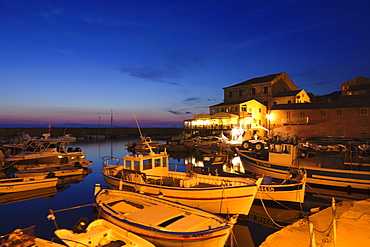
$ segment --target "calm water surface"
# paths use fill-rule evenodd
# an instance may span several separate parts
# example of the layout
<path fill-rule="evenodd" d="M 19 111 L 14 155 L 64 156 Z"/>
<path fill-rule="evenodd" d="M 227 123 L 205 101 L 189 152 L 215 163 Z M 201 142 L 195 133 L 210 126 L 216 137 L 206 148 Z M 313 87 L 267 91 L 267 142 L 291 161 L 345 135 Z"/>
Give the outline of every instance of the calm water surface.
<path fill-rule="evenodd" d="M 4 235 L 9 233 L 18 228 L 25 228 L 36 225 L 36 236 L 50 240 L 56 236 L 53 233 L 56 228 L 53 221 L 48 220 L 49 209 L 56 210 L 91 204 L 95 202 L 93 192 L 95 183 L 106 184 L 101 174 L 102 162 L 101 156 L 112 156 L 121 158 L 128 153 L 125 144 L 133 140 L 115 140 L 111 141 L 79 142 L 72 143 L 68 146 L 79 147 L 85 152 L 87 159 L 94 163 L 90 166 L 92 172 L 84 177 L 74 177 L 66 179 L 56 188 L 47 189 L 10 195 L 0 195 L 0 235 Z M 234 229 L 234 241 L 233 246 L 258 246 L 270 234 L 280 229 L 279 225 L 285 225 L 290 222 L 294 222 L 298 217 L 303 217 L 299 205 L 287 205 L 281 206 L 276 203 L 267 205 L 256 202 L 252 207 L 250 215 L 246 218 L 241 217 Z M 334 196 L 339 200 L 354 199 L 360 200 L 369 198 L 369 194 L 359 194 L 353 193 L 350 195 L 346 192 L 319 189 L 315 188 L 313 192 L 306 195 L 306 202 L 302 205 L 302 209 L 306 209 L 317 207 L 325 207 L 330 205 L 331 197 Z M 87 206 L 76 209 L 55 213 L 56 218 L 56 222 L 59 228 L 66 228 L 71 229 L 76 222 L 82 217 L 87 217 L 90 221 L 94 219 L 92 206 Z M 169 163 L 184 165 L 184 159 L 171 159 Z M 274 222 L 269 218 L 270 216 Z"/>

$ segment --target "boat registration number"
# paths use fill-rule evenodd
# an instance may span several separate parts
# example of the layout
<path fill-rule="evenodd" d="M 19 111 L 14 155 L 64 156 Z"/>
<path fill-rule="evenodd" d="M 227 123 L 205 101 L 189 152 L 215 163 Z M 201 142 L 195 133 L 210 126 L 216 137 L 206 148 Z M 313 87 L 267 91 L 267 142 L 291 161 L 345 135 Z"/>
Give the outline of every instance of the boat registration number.
<path fill-rule="evenodd" d="M 272 187 L 260 186 L 259 189 L 261 191 L 270 191 L 268 192 L 274 191 L 274 188 Z"/>

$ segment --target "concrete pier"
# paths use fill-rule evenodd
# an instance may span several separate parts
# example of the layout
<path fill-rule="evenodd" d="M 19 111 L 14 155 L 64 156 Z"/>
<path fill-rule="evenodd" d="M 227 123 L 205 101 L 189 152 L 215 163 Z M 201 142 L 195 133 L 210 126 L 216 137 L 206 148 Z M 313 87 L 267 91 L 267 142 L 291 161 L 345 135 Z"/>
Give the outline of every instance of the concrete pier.
<path fill-rule="evenodd" d="M 312 215 L 306 219 L 302 219 L 294 223 L 267 237 L 260 247 L 285 247 L 289 246 L 302 247 L 308 247 L 312 246 L 323 247 L 345 247 L 353 246 L 357 247 L 362 246 L 368 246 L 370 243 L 370 199 L 360 201 L 345 201 L 335 204 L 335 214 L 332 213 L 332 207 L 327 208 L 319 212 Z M 310 232 L 310 223 L 312 223 L 314 237 Z M 336 233 L 334 230 L 336 224 Z M 336 221 L 332 221 L 334 217 Z M 313 238 L 315 242 L 311 242 Z"/>

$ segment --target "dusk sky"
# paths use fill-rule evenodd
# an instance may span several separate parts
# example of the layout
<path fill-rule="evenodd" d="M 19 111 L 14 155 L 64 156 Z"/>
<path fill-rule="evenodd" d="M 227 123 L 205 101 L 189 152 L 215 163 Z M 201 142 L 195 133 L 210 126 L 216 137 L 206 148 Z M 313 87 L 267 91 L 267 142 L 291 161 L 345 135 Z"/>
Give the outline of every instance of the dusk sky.
<path fill-rule="evenodd" d="M 87 125 L 110 124 L 112 111 L 115 125 L 135 127 L 134 111 L 141 127 L 181 127 L 184 121 L 200 113 L 209 113 L 209 106 L 223 102 L 223 88 L 254 78 L 285 71 L 299 88 L 316 95 L 322 95 L 340 90 L 341 83 L 362 76 L 370 78 L 370 0 L 326 1 L 295 0 L 281 1 L 186 0 L 182 1 L 172 0 L 85 0 L 0 0 L 0 124 L 33 125 L 47 126 L 50 122 L 54 125 L 77 124 Z"/>

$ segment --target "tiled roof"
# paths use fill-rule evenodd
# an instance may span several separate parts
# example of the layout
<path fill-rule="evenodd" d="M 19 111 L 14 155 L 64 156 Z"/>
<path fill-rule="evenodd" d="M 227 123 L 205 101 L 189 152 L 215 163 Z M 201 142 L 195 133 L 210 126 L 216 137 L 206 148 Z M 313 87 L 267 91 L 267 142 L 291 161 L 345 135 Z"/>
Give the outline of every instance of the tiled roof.
<path fill-rule="evenodd" d="M 234 85 L 228 87 L 233 87 L 247 85 L 261 83 L 263 83 L 271 81 L 281 74 L 283 73 L 279 73 L 277 74 L 270 74 L 266 76 L 253 78 L 242 82 Z"/>
<path fill-rule="evenodd" d="M 363 98 L 365 99 L 344 100 L 332 101 L 330 102 L 326 101 L 309 103 L 289 104 L 281 104 L 273 105 L 270 110 L 285 110 L 314 109 L 318 109 L 339 108 L 351 108 L 366 107 L 370 107 L 370 99 L 368 98 Z"/>
<path fill-rule="evenodd" d="M 234 105 L 243 103 L 251 100 L 255 100 L 259 102 L 259 101 L 254 98 L 250 98 L 252 99 L 248 99 L 239 101 L 223 102 L 212 106 L 210 107 L 219 106 L 223 106 Z M 260 103 L 262 104 L 261 101 Z"/>
<path fill-rule="evenodd" d="M 303 90 L 301 89 L 297 90 L 290 91 L 282 92 L 277 93 L 274 97 L 281 97 L 294 96 L 296 95 L 301 91 Z"/>

